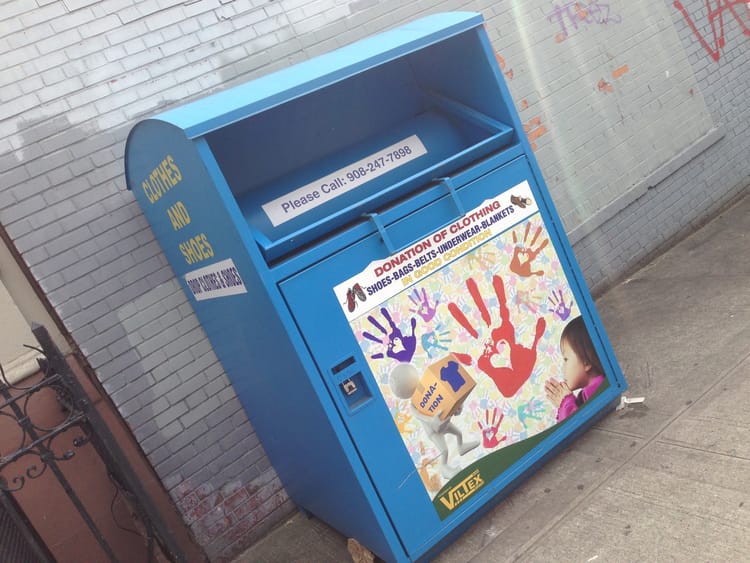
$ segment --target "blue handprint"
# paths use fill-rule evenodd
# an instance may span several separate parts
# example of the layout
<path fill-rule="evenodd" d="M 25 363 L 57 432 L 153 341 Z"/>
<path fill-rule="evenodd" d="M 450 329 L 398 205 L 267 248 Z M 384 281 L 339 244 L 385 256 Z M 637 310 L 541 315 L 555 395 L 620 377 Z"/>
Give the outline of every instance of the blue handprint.
<path fill-rule="evenodd" d="M 548 300 L 551 304 L 554 315 L 563 321 L 567 320 L 571 313 L 573 301 L 571 300 L 569 305 L 566 305 L 563 296 L 563 292 L 559 288 L 557 296 L 554 291 L 548 298 Z"/>
<path fill-rule="evenodd" d="M 386 356 L 397 360 L 400 362 L 410 362 L 416 349 L 416 338 L 415 334 L 416 320 L 413 316 L 411 319 L 411 335 L 404 335 L 396 325 L 387 309 L 383 306 L 381 313 L 388 323 L 390 328 L 390 333 L 371 315 L 367 316 L 368 321 L 382 333 L 382 335 L 387 336 L 387 344 L 383 339 L 366 332 L 362 333 L 364 337 L 374 342 L 387 345 Z M 374 359 L 383 359 L 384 353 L 377 353 L 370 356 Z"/>
<path fill-rule="evenodd" d="M 540 400 L 535 398 L 527 403 L 519 405 L 518 410 L 518 418 L 525 428 L 527 427 L 526 420 L 530 419 L 539 421 L 543 419 L 539 415 L 544 413 L 544 407 Z"/>
<path fill-rule="evenodd" d="M 433 331 L 427 333 L 421 336 L 421 343 L 424 350 L 427 354 L 429 358 L 433 358 L 433 353 L 440 355 L 440 350 L 445 351 L 449 351 L 448 347 L 443 345 L 451 342 L 451 339 L 446 337 L 450 334 L 450 330 L 441 330 L 445 327 L 441 324 L 438 324 Z"/>
<path fill-rule="evenodd" d="M 430 305 L 426 291 L 423 287 L 420 296 L 419 291 L 415 288 L 409 296 L 409 298 L 415 307 L 414 309 L 410 309 L 410 312 L 418 314 L 424 322 L 428 322 L 435 316 L 436 312 L 437 302 L 433 305 Z"/>

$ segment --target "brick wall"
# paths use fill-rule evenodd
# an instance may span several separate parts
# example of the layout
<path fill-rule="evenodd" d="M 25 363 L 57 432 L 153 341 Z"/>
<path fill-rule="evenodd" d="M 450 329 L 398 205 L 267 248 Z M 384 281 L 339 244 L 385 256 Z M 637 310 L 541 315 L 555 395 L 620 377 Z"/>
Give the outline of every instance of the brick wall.
<path fill-rule="evenodd" d="M 750 121 L 750 99 L 744 93 L 750 85 L 750 8 L 746 2 L 722 0 L 709 12 L 704 1 L 692 0 L 681 3 L 685 11 L 676 8 L 679 2 L 668 2 L 671 20 L 679 36 L 698 83 L 698 90 L 692 93 L 702 96 L 717 130 L 697 146 L 704 151 L 670 162 L 649 182 L 642 184 L 639 199 L 615 209 L 616 213 L 597 231 L 572 237 L 576 242 L 574 249 L 588 282 L 596 292 L 603 290 L 636 266 L 650 259 L 667 245 L 688 234 L 747 191 L 750 184 L 750 161 L 747 157 L 750 142 L 747 125 Z M 712 24 L 718 35 L 713 35 Z"/>
<path fill-rule="evenodd" d="M 748 185 L 748 55 L 750 16 L 744 3 L 727 1 L 714 22 L 725 40 L 716 45 L 704 1 L 687 0 L 682 11 L 670 2 L 495 1 L 299 0 L 10 0 L 0 10 L 0 219 L 71 334 L 86 356 L 208 555 L 215 560 L 228 559 L 293 510 L 204 334 L 124 180 L 122 159 L 126 133 L 138 119 L 207 92 L 242 82 L 430 12 L 458 9 L 482 12 L 508 83 L 590 285 L 598 292 L 730 202 Z"/>

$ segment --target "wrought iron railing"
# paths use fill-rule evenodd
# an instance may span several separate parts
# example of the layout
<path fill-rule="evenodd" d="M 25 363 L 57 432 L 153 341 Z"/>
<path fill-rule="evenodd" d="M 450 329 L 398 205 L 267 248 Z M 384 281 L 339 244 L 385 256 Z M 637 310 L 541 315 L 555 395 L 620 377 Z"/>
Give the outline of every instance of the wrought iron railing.
<path fill-rule="evenodd" d="M 172 561 L 186 561 L 185 557 L 178 543 L 160 517 L 151 499 L 141 484 L 120 447 L 94 407 L 81 384 L 43 326 L 34 323 L 32 330 L 39 343 L 39 347 L 30 347 L 40 353 L 39 363 L 41 375 L 28 385 L 10 383 L 0 365 L 0 418 L 10 419 L 19 428 L 17 444 L 6 451 L 0 451 L 0 491 L 7 496 L 22 489 L 48 472 L 52 473 L 110 561 L 118 562 L 117 555 L 60 466 L 74 457 L 79 448 L 91 444 L 104 463 L 110 478 L 117 488 L 127 499 L 134 511 L 147 544 L 148 561 L 154 560 L 157 543 L 164 557 Z M 52 423 L 38 421 L 38 413 L 33 412 L 34 397 L 47 390 L 53 390 L 57 401 L 61 406 L 62 415 Z M 61 436 L 74 432 L 73 442 L 62 444 Z M 41 553 L 49 553 L 44 546 L 38 546 Z"/>

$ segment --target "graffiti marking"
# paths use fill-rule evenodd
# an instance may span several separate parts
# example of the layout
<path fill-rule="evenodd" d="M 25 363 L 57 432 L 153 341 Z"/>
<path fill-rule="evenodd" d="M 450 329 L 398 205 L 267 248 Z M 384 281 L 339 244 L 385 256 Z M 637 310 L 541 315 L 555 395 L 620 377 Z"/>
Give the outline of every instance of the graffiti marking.
<path fill-rule="evenodd" d="M 552 13 L 548 16 L 548 20 L 553 23 L 555 19 L 560 27 L 560 31 L 555 37 L 556 42 L 562 42 L 570 35 L 567 24 L 573 26 L 574 32 L 579 30 L 580 23 L 605 25 L 610 23 L 617 24 L 622 23 L 622 18 L 619 14 L 610 14 L 610 5 L 602 3 L 593 0 L 587 3 L 579 2 L 569 2 L 561 6 L 556 4 Z"/>
<path fill-rule="evenodd" d="M 744 35 L 750 36 L 750 28 L 741 17 L 735 9 L 744 4 L 747 19 L 750 20 L 750 8 L 745 0 L 714 0 L 715 8 L 711 8 L 711 0 L 705 0 L 708 20 L 710 24 L 713 38 L 713 47 L 699 30 L 685 7 L 679 0 L 675 0 L 673 4 L 677 10 L 681 12 L 687 23 L 703 48 L 717 63 L 720 59 L 722 50 L 725 46 L 726 42 L 724 24 L 724 15 L 728 10 L 740 26 Z"/>

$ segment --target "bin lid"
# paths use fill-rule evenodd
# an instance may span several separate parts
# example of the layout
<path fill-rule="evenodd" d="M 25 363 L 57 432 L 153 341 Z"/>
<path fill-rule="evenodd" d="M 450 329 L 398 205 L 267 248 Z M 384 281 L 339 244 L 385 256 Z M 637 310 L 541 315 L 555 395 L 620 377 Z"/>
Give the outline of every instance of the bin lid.
<path fill-rule="evenodd" d="M 235 87 L 230 88 L 156 115 L 152 119 L 164 121 L 182 129 L 188 138 L 196 138 L 218 129 L 365 70 L 483 24 L 482 14 L 470 12 L 448 12 L 427 16 L 387 32 L 358 41 L 347 46 Z"/>

